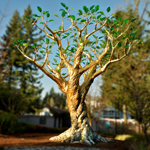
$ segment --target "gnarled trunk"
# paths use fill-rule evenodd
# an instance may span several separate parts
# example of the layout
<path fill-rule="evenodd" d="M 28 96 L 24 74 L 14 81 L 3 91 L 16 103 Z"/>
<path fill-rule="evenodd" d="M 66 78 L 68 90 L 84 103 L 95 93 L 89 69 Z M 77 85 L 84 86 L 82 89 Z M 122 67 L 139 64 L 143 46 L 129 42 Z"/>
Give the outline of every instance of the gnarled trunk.
<path fill-rule="evenodd" d="M 73 143 L 78 141 L 78 142 L 83 144 L 90 145 L 95 144 L 95 142 L 100 141 L 107 142 L 112 140 L 107 139 L 100 136 L 96 133 L 94 132 L 89 123 L 88 117 L 87 116 L 86 105 L 84 101 L 86 93 L 83 97 L 81 94 L 81 92 L 79 86 L 79 79 L 78 74 L 74 71 L 70 77 L 69 79 L 67 95 L 67 102 L 70 114 L 71 120 L 71 126 L 69 129 L 62 133 L 58 136 L 53 137 L 48 140 L 53 141 L 57 141 L 69 143 Z"/>

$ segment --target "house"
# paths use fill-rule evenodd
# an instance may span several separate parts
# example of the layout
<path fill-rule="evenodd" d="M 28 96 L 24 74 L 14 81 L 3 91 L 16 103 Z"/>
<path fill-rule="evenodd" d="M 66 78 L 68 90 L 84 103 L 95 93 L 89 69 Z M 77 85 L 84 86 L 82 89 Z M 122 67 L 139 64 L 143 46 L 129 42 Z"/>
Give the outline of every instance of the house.
<path fill-rule="evenodd" d="M 36 114 L 26 114 L 26 113 L 21 116 L 18 118 L 18 122 L 23 122 L 32 123 L 32 124 L 44 126 L 49 127 L 55 127 L 59 128 L 64 127 L 71 127 L 71 121 L 70 114 L 67 110 L 57 109 L 53 107 L 49 106 L 51 105 L 46 104 L 43 109 L 42 109 L 40 113 Z M 94 131 L 97 131 L 98 129 L 98 122 L 94 119 L 92 122 L 92 127 Z"/>
<path fill-rule="evenodd" d="M 49 104 L 46 104 L 39 114 L 26 114 L 26 113 L 23 115 L 19 117 L 18 122 L 26 122 L 34 124 L 39 125 L 50 127 L 59 127 L 57 128 L 66 127 L 70 127 L 71 125 L 71 121 L 69 112 L 66 110 L 57 109 L 48 105 Z"/>

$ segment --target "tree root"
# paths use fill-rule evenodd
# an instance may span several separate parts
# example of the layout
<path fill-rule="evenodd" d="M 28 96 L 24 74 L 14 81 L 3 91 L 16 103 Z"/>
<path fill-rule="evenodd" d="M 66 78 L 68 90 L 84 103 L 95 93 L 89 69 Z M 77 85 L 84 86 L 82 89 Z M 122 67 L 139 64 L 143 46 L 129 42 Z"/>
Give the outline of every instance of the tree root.
<path fill-rule="evenodd" d="M 71 127 L 67 130 L 58 136 L 53 137 L 48 140 L 53 141 L 60 141 L 62 143 L 79 143 L 87 145 L 94 145 L 96 141 L 97 143 L 98 141 L 107 142 L 113 142 L 113 140 L 107 139 L 103 137 L 102 137 L 92 130 L 91 126 L 88 124 L 85 125 L 85 120 L 84 120 L 81 127 L 77 129 L 74 127 L 73 126 Z"/>

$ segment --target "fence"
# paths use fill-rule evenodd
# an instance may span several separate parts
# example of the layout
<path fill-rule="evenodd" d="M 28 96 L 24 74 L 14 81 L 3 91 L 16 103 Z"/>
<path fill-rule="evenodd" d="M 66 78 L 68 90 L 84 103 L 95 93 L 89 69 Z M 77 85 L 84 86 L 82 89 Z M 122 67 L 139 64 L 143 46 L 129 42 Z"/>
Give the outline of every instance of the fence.
<path fill-rule="evenodd" d="M 114 134 L 128 134 L 139 133 L 139 124 L 135 121 L 131 119 L 128 120 L 127 126 L 125 126 L 124 121 L 123 119 L 103 119 L 99 120 L 97 124 L 97 129 L 98 127 L 97 131 L 101 133 Z M 140 125 L 140 132 L 142 132 L 142 129 Z M 148 133 L 150 133 L 150 129 L 149 128 Z"/>
<path fill-rule="evenodd" d="M 117 120 L 111 119 L 100 119 L 102 120 L 93 119 L 92 122 L 92 127 L 94 131 L 102 133 L 113 134 L 122 134 L 127 133 L 125 134 L 138 133 L 139 131 L 139 125 L 136 121 L 130 120 L 128 120 L 127 128 L 125 128 L 124 124 L 124 120 L 116 119 Z M 18 122 L 25 122 L 32 123 L 32 124 L 44 126 L 49 127 L 55 127 L 59 128 L 64 127 L 69 127 L 71 126 L 70 121 L 69 119 L 59 118 L 55 118 L 52 116 L 42 116 L 28 115 L 24 115 L 26 116 L 21 116 L 18 118 Z M 150 133 L 150 130 L 148 130 L 148 133 Z M 141 130 L 142 132 L 142 129 Z"/>

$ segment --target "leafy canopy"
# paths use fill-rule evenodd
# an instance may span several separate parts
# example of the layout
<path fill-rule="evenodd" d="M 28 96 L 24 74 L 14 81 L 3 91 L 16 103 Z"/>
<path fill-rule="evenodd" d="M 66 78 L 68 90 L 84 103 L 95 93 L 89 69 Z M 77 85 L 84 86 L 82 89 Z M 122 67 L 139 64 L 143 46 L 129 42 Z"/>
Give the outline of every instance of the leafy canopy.
<path fill-rule="evenodd" d="M 94 5 L 89 8 L 83 5 L 83 10 L 78 9 L 77 18 L 75 15 L 71 15 L 70 12 L 73 8 L 69 9 L 69 7 L 65 4 L 61 3 L 62 7 L 59 11 L 61 12 L 61 16 L 54 14 L 54 15 L 62 20 L 62 26 L 59 26 L 59 29 L 52 31 L 47 25 L 47 23 L 51 23 L 54 19 L 50 19 L 50 15 L 49 11 L 42 11 L 42 7 L 36 6 L 41 15 L 33 14 L 33 17 L 25 16 L 28 20 L 30 22 L 35 25 L 41 30 L 46 33 L 47 37 L 46 39 L 42 39 L 42 44 L 46 44 L 46 48 L 44 47 L 38 47 L 36 43 L 30 45 L 22 40 L 18 39 L 12 43 L 17 46 L 21 46 L 24 50 L 29 46 L 33 47 L 37 51 L 38 51 L 44 55 L 48 52 L 48 54 L 52 54 L 51 50 L 54 45 L 59 45 L 56 53 L 56 57 L 60 57 L 60 51 L 62 51 L 66 59 L 69 63 L 73 63 L 74 61 L 73 57 L 75 54 L 80 44 L 78 43 L 83 43 L 84 49 L 82 56 L 81 64 L 85 66 L 91 63 L 93 59 L 97 59 L 97 56 L 101 55 L 105 48 L 107 44 L 106 40 L 102 40 L 106 35 L 109 39 L 110 48 L 114 48 L 117 43 L 118 48 L 122 48 L 123 49 L 128 48 L 133 44 L 130 44 L 134 41 L 138 41 L 136 27 L 129 37 L 127 36 L 126 31 L 130 28 L 131 24 L 137 19 L 128 20 L 130 19 L 123 20 L 122 18 L 116 18 L 113 14 L 108 17 L 104 14 L 104 12 L 99 10 L 99 5 L 96 6 Z M 104 66 L 111 56 L 110 51 L 102 58 L 102 63 Z M 68 44 L 67 44 L 66 48 L 60 48 L 58 40 L 63 41 L 65 38 Z M 71 21 L 72 25 L 68 29 L 64 29 L 64 19 Z M 59 65 L 58 60 L 54 58 L 52 64 L 56 66 L 55 70 L 60 73 Z M 90 33 L 87 33 L 87 26 L 93 24 L 94 31 Z M 39 19 L 43 21 L 39 23 L 44 25 L 43 29 L 39 28 L 36 24 Z M 104 29 L 101 33 L 105 36 L 96 36 L 95 33 L 103 28 Z M 105 28 L 104 26 L 107 22 L 109 24 L 109 28 Z M 89 39 L 84 37 L 89 37 L 93 35 L 94 40 Z M 110 6 L 106 10 L 108 14 L 111 10 Z M 45 26 L 49 30 L 50 34 L 44 30 Z M 118 40 L 122 39 L 126 41 L 124 44 Z M 128 28 L 124 31 L 122 30 L 127 24 Z M 84 27 L 79 29 L 78 25 L 82 25 Z M 46 21 L 43 19 L 46 14 Z M 100 64 L 97 64 L 97 67 L 100 67 Z M 142 44 L 141 40 L 138 44 Z M 72 41 L 72 45 L 71 46 L 70 41 Z M 79 30 L 83 30 L 80 33 Z M 47 63 L 51 63 L 48 60 Z M 62 75 L 66 75 L 63 72 Z M 53 73 L 53 70 L 50 71 Z"/>

